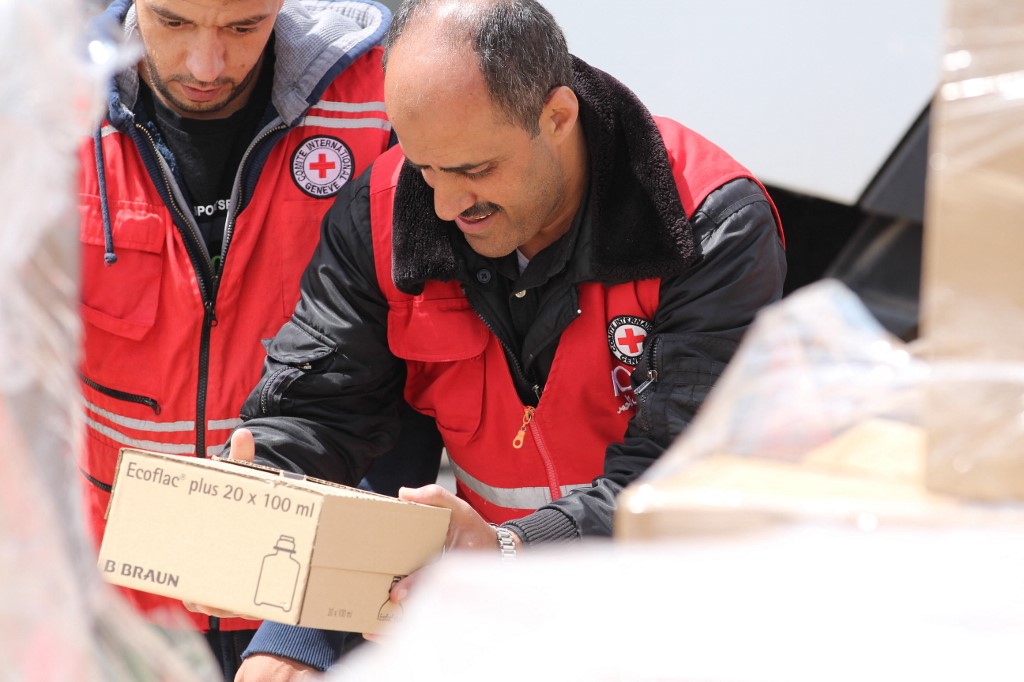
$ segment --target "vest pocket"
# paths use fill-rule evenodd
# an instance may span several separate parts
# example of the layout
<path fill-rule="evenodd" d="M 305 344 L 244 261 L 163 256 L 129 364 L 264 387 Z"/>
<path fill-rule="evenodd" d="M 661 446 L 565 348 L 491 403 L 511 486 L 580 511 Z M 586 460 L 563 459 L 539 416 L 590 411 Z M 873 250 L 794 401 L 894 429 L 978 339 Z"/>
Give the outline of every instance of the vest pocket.
<path fill-rule="evenodd" d="M 465 298 L 417 298 L 389 302 L 388 325 L 388 341 L 393 353 L 402 359 L 425 362 L 451 362 L 476 357 L 483 354 L 491 334 Z"/>
<path fill-rule="evenodd" d="M 483 405 L 483 390 L 487 382 L 487 359 L 484 352 L 492 341 L 489 331 L 467 301 L 462 297 L 418 298 L 389 302 L 388 341 L 393 353 L 407 362 L 406 399 L 414 408 L 435 418 L 446 444 L 450 447 L 468 442 L 480 427 Z M 499 351 L 499 369 L 504 372 L 504 358 Z"/>
<path fill-rule="evenodd" d="M 141 339 L 153 326 L 157 314 L 163 264 L 165 217 L 140 205 L 111 205 L 111 215 L 114 252 L 118 258 L 115 264 L 107 265 L 105 261 L 106 251 L 102 217 L 98 197 L 83 197 L 80 202 L 81 280 L 81 308 L 84 321 L 107 332 L 134 340 Z"/>

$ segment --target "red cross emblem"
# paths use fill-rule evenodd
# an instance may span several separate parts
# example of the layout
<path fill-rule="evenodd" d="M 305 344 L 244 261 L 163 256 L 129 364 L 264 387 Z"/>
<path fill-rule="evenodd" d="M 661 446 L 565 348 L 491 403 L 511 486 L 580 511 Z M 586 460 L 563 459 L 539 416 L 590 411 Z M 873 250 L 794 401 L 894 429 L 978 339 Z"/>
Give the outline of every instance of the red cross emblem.
<path fill-rule="evenodd" d="M 617 316 L 609 324 L 607 330 L 607 342 L 614 357 L 624 364 L 635 367 L 638 363 L 643 352 L 646 340 L 652 329 L 652 325 L 650 321 L 634 316 Z"/>
<path fill-rule="evenodd" d="M 355 165 L 351 150 L 340 140 L 331 136 L 317 135 L 304 139 L 293 154 L 291 161 L 292 178 L 301 191 L 310 196 L 324 198 L 332 196 L 353 176 Z"/>
<path fill-rule="evenodd" d="M 631 355 L 639 354 L 642 348 L 643 341 L 646 337 L 646 333 L 637 333 L 634 327 L 626 327 L 623 335 L 617 337 L 617 341 L 620 346 L 627 346 Z"/>
<path fill-rule="evenodd" d="M 325 179 L 327 176 L 327 172 L 336 168 L 337 167 L 337 163 L 333 161 L 329 161 L 326 154 L 321 152 L 318 157 L 317 161 L 309 164 L 309 169 L 318 173 L 320 179 Z"/>

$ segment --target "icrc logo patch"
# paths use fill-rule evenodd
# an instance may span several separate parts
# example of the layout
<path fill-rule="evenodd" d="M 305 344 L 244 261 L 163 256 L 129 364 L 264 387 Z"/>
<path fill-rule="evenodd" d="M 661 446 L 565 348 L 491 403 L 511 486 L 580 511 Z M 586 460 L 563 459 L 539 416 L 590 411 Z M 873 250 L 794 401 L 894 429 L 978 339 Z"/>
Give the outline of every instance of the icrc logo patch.
<path fill-rule="evenodd" d="M 291 165 L 293 179 L 302 191 L 313 197 L 332 197 L 352 176 L 354 167 L 353 156 L 348 147 L 339 139 L 329 136 L 314 136 L 303 141 L 293 155 Z"/>
<path fill-rule="evenodd" d="M 637 366 L 644 347 L 644 342 L 653 326 L 650 321 L 632 316 L 620 316 L 613 319 L 609 324 L 607 331 L 607 336 L 610 349 L 613 355 L 620 361 L 631 366 Z"/>

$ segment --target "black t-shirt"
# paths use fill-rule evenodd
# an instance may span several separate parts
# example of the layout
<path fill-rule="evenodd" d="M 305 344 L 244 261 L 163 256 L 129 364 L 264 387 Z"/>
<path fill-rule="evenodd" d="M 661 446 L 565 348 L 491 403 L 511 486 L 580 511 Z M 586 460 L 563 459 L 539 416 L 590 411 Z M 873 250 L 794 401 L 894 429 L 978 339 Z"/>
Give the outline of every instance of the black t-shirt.
<path fill-rule="evenodd" d="M 246 105 L 226 119 L 199 120 L 183 117 L 165 106 L 145 84 L 141 83 L 140 98 L 152 114 L 164 142 L 174 156 L 174 165 L 210 256 L 216 262 L 220 255 L 229 202 L 234 181 L 244 153 L 259 131 L 261 121 L 269 103 L 272 83 L 273 60 L 269 58 L 264 60 L 260 76 Z"/>

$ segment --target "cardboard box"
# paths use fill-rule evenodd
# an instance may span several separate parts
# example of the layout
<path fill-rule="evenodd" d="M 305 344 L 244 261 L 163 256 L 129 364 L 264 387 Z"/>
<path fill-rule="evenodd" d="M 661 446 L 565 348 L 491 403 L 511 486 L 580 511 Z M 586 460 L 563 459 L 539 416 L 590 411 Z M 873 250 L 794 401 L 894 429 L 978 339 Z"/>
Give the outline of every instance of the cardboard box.
<path fill-rule="evenodd" d="M 392 582 L 412 572 L 442 552 L 451 512 L 228 460 L 188 458 L 131 449 L 121 449 L 99 560 L 100 573 L 111 583 L 221 609 L 256 618 L 323 629 L 375 633 L 400 616 L 387 599 Z"/>
<path fill-rule="evenodd" d="M 1020 254 L 1024 249 L 1024 231 L 1020 225 L 1024 202 L 1024 109 L 1020 106 L 1022 45 L 1008 33 L 1024 24 L 1024 6 L 995 0 L 952 0 L 948 3 L 946 40 L 941 86 L 932 108 L 929 170 L 926 197 L 921 322 L 927 357 L 935 369 L 926 418 L 929 442 L 926 482 L 930 489 L 975 500 L 1024 501 L 1024 424 L 1020 417 L 1024 383 L 1020 378 L 1024 352 L 1024 271 L 1020 266 Z"/>
<path fill-rule="evenodd" d="M 862 422 L 796 460 L 721 454 L 698 459 L 673 477 L 633 483 L 620 495 L 614 529 L 616 540 L 647 540 L 698 535 L 744 533 L 763 530 L 767 527 L 806 522 L 866 527 L 879 523 L 917 524 L 932 525 L 972 515 L 953 499 L 928 492 L 923 485 L 925 448 L 924 430 L 897 421 L 877 418 Z"/>

